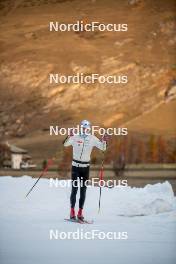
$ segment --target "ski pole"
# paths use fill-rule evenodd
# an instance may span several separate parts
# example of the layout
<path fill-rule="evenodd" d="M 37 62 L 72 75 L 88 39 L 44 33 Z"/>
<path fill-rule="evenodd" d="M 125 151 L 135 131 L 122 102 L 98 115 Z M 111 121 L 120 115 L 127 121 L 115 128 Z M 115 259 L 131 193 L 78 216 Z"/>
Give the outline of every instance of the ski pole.
<path fill-rule="evenodd" d="M 47 172 L 49 167 L 53 164 L 53 160 L 51 159 L 49 159 L 46 166 L 42 172 L 41 173 L 39 177 L 35 183 L 31 188 L 28 193 L 27 193 L 25 197 L 27 198 L 27 197 L 31 192 L 42 176 Z"/>
<path fill-rule="evenodd" d="M 99 206 L 98 213 L 100 213 L 101 203 L 102 188 L 102 183 L 104 171 L 104 165 L 105 155 L 105 151 L 103 151 L 103 156 L 102 160 L 101 167 L 99 174 L 99 180 L 100 178 L 99 185 L 100 183 L 100 187 L 99 191 L 100 189 L 99 198 Z M 106 144 L 106 149 L 107 147 L 107 138 L 108 136 L 106 132 L 103 137 L 104 140 L 105 138 Z"/>
<path fill-rule="evenodd" d="M 99 198 L 99 206 L 98 213 L 100 213 L 101 202 L 101 198 L 102 190 L 101 183 L 103 179 L 104 167 L 105 152 L 103 152 L 103 156 L 102 160 L 101 167 L 99 174 L 99 180 L 100 178 L 99 185 L 100 183 L 100 188 L 99 191 L 100 189 Z"/>

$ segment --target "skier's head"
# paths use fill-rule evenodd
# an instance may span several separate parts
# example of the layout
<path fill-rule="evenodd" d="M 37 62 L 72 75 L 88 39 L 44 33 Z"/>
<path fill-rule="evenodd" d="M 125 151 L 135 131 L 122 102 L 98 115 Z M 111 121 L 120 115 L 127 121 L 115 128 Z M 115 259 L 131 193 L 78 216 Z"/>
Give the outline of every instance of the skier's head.
<path fill-rule="evenodd" d="M 82 120 L 81 123 L 81 127 L 86 128 L 86 129 L 89 128 L 90 130 L 91 124 L 88 120 Z"/>
<path fill-rule="evenodd" d="M 87 136 L 90 131 L 91 127 L 91 123 L 87 120 L 82 120 L 80 125 L 81 127 L 81 134 L 83 134 Z"/>

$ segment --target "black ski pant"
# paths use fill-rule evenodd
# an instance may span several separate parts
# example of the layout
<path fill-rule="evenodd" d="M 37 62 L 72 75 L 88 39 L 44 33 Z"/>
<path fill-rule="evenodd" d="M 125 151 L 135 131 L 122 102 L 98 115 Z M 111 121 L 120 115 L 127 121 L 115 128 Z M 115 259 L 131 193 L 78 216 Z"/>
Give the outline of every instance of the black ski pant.
<path fill-rule="evenodd" d="M 74 208 L 76 203 L 76 197 L 78 189 L 78 186 L 80 186 L 80 195 L 79 204 L 79 208 L 83 209 L 84 204 L 86 196 L 86 190 L 87 188 L 85 183 L 89 178 L 89 166 L 85 167 L 80 167 L 72 166 L 72 174 L 71 172 L 72 186 L 71 194 L 70 198 L 71 208 Z"/>

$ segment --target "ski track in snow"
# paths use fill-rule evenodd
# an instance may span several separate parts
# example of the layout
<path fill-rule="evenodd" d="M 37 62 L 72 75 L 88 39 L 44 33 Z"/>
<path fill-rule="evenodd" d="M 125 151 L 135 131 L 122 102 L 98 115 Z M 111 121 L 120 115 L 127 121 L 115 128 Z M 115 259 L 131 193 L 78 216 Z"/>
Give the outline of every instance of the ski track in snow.
<path fill-rule="evenodd" d="M 98 215 L 98 208 L 99 188 L 89 187 L 87 191 L 87 198 L 85 206 L 85 219 L 94 220 L 94 224 L 90 225 L 82 225 L 74 223 L 68 223 L 63 220 L 69 216 L 69 204 L 70 188 L 49 187 L 49 180 L 42 178 L 27 199 L 24 197 L 36 180 L 26 176 L 19 178 L 9 177 L 0 177 L 0 264 L 31 264 L 80 263 L 86 264 L 90 263 L 130 264 L 131 260 L 135 264 L 172 264 L 176 263 L 176 201 L 170 183 L 166 182 L 153 185 L 147 185 L 143 188 L 137 188 L 125 187 L 109 189 L 104 187 L 102 190 L 101 211 Z M 84 231 L 91 231 L 92 229 L 107 232 L 111 231 L 120 232 L 128 232 L 128 240 L 122 240 L 49 240 L 49 229 L 61 231 L 76 231 L 78 228 Z"/>

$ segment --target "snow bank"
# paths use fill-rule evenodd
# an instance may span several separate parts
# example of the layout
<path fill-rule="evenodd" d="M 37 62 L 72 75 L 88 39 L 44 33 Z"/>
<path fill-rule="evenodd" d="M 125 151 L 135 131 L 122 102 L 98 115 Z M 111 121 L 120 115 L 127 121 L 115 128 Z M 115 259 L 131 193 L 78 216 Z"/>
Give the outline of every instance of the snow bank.
<path fill-rule="evenodd" d="M 158 183 L 153 185 L 148 184 L 143 188 L 135 188 L 127 187 L 119 188 L 114 191 L 113 198 L 113 202 L 117 203 L 116 204 L 116 211 L 117 215 L 130 216 L 138 216 L 151 215 L 168 212 L 174 210 L 175 202 L 174 194 L 170 183 L 166 181 L 166 182 L 162 183 Z"/>
<path fill-rule="evenodd" d="M 154 184 L 155 185 L 148 184 L 143 188 L 129 187 L 102 188 L 101 212 L 103 215 L 104 219 L 112 215 L 115 216 L 144 216 L 160 214 L 176 210 L 176 200 L 170 183 L 166 181 L 167 182 Z M 8 211 L 12 213 L 12 208 L 13 206 L 15 211 L 15 203 L 19 203 L 22 209 L 27 211 L 40 210 L 40 216 L 43 217 L 41 213 L 43 210 L 53 214 L 58 210 L 59 203 L 64 209 L 65 217 L 68 214 L 70 201 L 70 188 L 54 188 L 56 187 L 50 188 L 48 179 L 41 179 L 30 195 L 28 199 L 24 199 L 24 197 L 36 180 L 27 176 L 19 178 L 7 177 L 0 178 L 0 191 L 1 195 L 0 204 L 0 209 L 4 208 L 7 214 L 7 207 L 10 207 Z M 87 197 L 85 205 L 85 211 L 88 215 L 96 215 L 98 208 L 99 188 L 95 187 L 88 187 L 87 193 Z M 79 196 L 78 192 L 77 203 Z M 35 208 L 33 205 L 35 202 Z"/>

